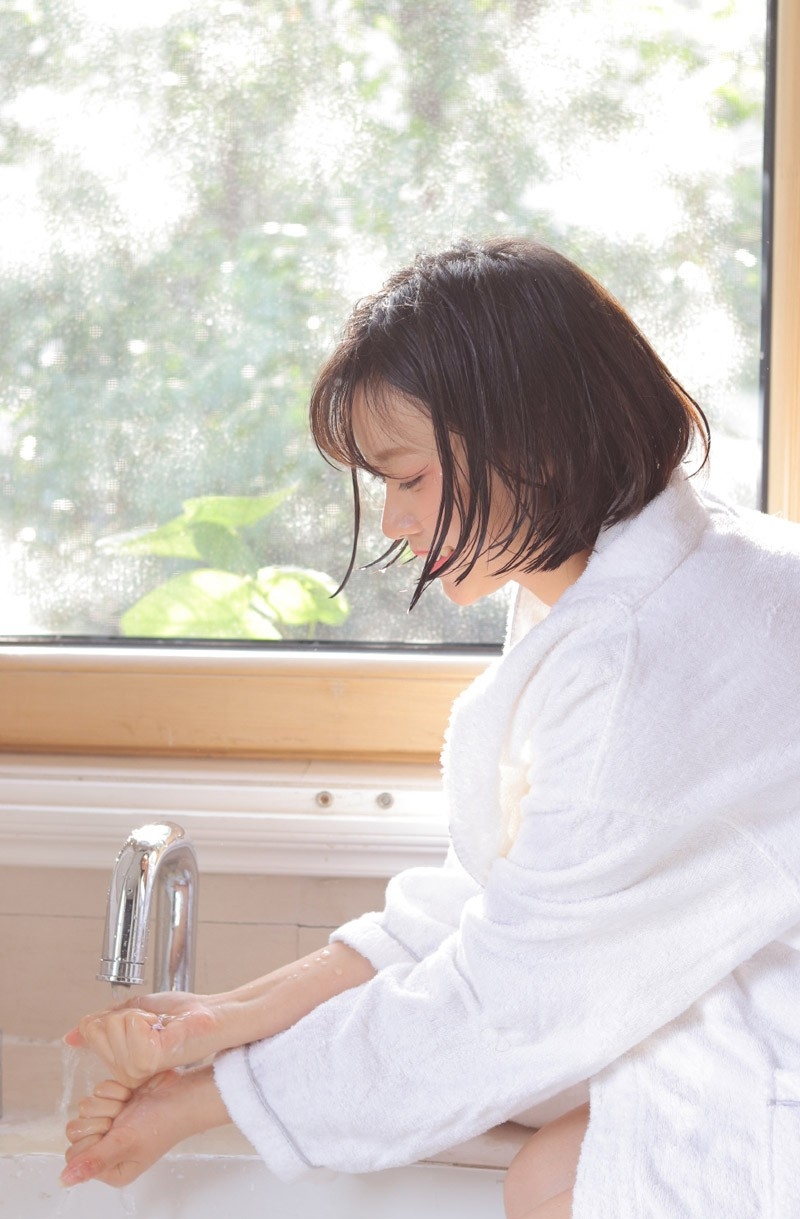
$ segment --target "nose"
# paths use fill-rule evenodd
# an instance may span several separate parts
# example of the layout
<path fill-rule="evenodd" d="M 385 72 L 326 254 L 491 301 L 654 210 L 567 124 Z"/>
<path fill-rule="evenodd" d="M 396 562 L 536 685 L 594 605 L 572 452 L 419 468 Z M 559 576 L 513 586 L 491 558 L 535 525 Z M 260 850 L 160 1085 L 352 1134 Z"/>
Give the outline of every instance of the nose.
<path fill-rule="evenodd" d="M 391 484 L 387 483 L 384 490 L 384 502 L 381 523 L 381 529 L 385 536 L 391 540 L 400 540 L 411 536 L 419 531 L 420 525 L 413 513 L 408 511 L 407 505 L 403 504 L 401 494 Z"/>

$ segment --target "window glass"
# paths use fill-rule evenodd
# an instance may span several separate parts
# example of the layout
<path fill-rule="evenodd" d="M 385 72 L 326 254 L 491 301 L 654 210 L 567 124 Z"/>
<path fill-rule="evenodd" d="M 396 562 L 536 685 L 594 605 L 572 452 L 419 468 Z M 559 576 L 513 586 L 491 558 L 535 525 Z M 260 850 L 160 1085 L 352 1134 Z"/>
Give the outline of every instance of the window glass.
<path fill-rule="evenodd" d="M 499 597 L 464 612 L 433 588 L 406 614 L 418 564 L 355 573 L 344 602 L 327 596 L 347 566 L 351 538 L 350 479 L 326 466 L 307 439 L 306 410 L 310 383 L 354 301 L 417 253 L 467 235 L 529 233 L 550 242 L 608 284 L 711 418 L 714 432 L 711 480 L 719 493 L 756 506 L 761 466 L 758 397 L 765 6 L 748 0 L 678 0 L 632 5 L 625 0 L 408 0 L 380 4 L 367 0 L 4 0 L 0 41 L 0 587 L 0 634 L 69 637 L 149 636 L 241 639 L 490 643 L 501 640 L 506 605 Z M 363 562 L 382 551 L 376 506 L 363 530 Z"/>

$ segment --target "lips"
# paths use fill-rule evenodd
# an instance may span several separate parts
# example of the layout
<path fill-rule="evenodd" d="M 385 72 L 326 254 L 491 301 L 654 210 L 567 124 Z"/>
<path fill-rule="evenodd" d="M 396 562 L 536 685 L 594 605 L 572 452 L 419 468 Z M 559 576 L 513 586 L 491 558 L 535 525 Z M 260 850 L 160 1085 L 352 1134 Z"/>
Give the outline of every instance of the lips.
<path fill-rule="evenodd" d="M 433 575 L 446 563 L 453 553 L 454 548 L 449 546 L 444 546 L 439 556 L 431 568 L 430 574 Z M 425 560 L 430 552 L 425 551 L 419 552 L 414 550 L 414 554 L 419 558 Z"/>

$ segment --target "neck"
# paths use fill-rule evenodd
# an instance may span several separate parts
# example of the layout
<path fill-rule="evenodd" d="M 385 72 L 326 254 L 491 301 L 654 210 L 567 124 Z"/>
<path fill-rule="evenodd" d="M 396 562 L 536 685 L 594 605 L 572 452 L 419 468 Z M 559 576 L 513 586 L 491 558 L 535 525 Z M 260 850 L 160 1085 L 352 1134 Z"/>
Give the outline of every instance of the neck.
<path fill-rule="evenodd" d="M 552 607 L 567 589 L 576 583 L 585 570 L 592 550 L 585 550 L 572 556 L 556 569 L 551 571 L 543 571 L 516 573 L 514 577 L 521 586 L 529 590 L 545 604 Z"/>

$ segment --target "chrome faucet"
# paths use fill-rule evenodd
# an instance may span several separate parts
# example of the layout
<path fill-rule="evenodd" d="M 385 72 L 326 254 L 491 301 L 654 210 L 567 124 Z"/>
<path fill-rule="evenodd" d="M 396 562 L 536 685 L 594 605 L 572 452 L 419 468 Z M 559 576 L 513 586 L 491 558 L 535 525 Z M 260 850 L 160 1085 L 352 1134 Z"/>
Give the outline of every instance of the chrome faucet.
<path fill-rule="evenodd" d="M 193 987 L 197 910 L 198 870 L 193 846 L 182 828 L 170 821 L 143 825 L 130 834 L 115 860 L 109 889 L 103 949 L 98 979 L 125 986 L 143 983 L 148 933 L 155 895 L 157 900 L 153 991 L 191 991 Z"/>

